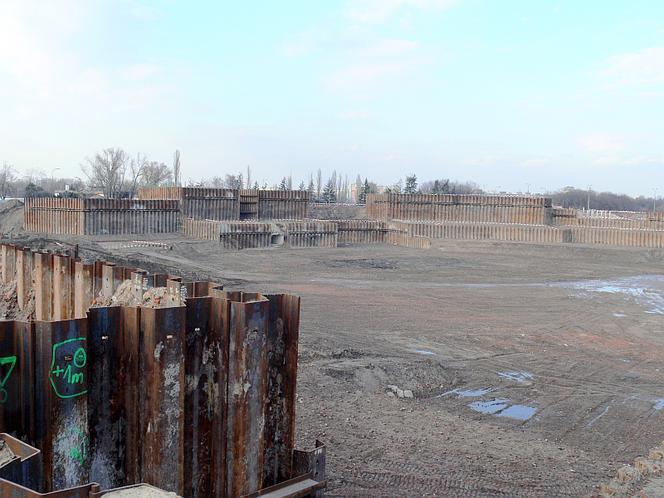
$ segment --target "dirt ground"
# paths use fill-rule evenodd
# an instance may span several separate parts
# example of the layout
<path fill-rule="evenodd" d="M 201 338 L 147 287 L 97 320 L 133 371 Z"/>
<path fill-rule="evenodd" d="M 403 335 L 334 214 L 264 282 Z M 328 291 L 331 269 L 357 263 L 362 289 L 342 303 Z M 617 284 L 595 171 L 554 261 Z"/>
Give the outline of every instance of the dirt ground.
<path fill-rule="evenodd" d="M 328 444 L 328 496 L 584 496 L 614 476 L 617 469 L 664 440 L 664 251 L 502 243 L 445 242 L 427 251 L 385 246 L 328 249 L 223 251 L 214 243 L 168 238 L 172 250 L 147 247 L 123 249 L 117 242 L 100 242 L 89 255 L 109 247 L 118 258 L 148 267 L 164 267 L 185 276 L 219 281 L 234 289 L 294 293 L 302 296 L 302 307 L 297 426 L 299 447 L 311 447 L 316 437 Z M 410 389 L 414 397 L 399 397 Z"/>

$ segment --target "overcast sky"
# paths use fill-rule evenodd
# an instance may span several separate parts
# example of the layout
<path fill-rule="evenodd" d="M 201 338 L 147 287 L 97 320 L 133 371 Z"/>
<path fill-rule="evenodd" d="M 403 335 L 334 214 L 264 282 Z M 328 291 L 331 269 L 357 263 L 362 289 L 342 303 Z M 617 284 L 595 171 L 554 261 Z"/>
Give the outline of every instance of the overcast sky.
<path fill-rule="evenodd" d="M 383 185 L 414 172 L 420 180 L 443 178 L 474 181 L 485 188 L 517 191 L 554 189 L 569 185 L 651 196 L 654 188 L 664 193 L 664 2 L 659 0 L 416 0 L 190 1 L 0 0 L 0 158 L 24 172 L 34 167 L 50 174 L 78 176 L 82 160 L 102 148 L 116 146 L 171 164 L 174 149 L 180 149 L 185 180 L 233 173 L 251 166 L 254 178 L 272 183 L 291 172 L 296 184 L 321 167 L 325 176 L 334 169 L 354 179 L 358 172 Z"/>

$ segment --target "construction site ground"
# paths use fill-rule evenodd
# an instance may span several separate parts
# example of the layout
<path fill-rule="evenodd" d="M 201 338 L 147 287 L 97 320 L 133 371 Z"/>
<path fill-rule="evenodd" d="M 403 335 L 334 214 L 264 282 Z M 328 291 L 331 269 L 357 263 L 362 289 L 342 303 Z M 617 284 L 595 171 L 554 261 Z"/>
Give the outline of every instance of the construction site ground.
<path fill-rule="evenodd" d="M 328 445 L 328 496 L 584 496 L 615 476 L 616 470 L 664 440 L 664 251 L 653 250 L 479 242 L 439 242 L 429 251 L 383 246 L 316 249 L 221 250 L 218 244 L 170 236 L 150 239 L 166 243 L 164 247 L 143 247 L 130 241 L 141 236 L 120 239 L 63 239 L 65 243 L 80 242 L 82 254 L 195 278 L 222 282 L 229 288 L 255 291 L 295 293 L 303 297 L 298 384 L 297 429 L 299 447 L 310 447 L 317 437 Z M 53 241 L 26 238 L 18 241 L 34 247 L 53 246 Z"/>

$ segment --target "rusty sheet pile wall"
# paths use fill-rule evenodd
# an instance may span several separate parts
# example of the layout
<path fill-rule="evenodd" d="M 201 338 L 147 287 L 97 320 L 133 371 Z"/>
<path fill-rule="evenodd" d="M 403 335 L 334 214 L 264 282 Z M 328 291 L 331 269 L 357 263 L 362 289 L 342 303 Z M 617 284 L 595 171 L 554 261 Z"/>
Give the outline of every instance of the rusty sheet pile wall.
<path fill-rule="evenodd" d="M 306 221 L 302 222 L 288 222 L 281 224 L 285 228 L 286 236 L 286 244 L 292 248 L 321 247 L 337 247 L 338 232 L 336 223 L 323 221 Z"/>
<path fill-rule="evenodd" d="M 84 235 L 163 233 L 171 233 L 179 231 L 179 206 L 177 201 L 165 200 L 89 199 L 32 198 L 25 198 L 24 219 L 25 229 L 29 231 L 59 234 Z"/>
<path fill-rule="evenodd" d="M 183 216 L 195 219 L 226 220 L 253 220 L 290 219 L 297 220 L 306 218 L 308 214 L 309 192 L 292 190 L 284 191 L 279 190 L 227 189 L 180 187 L 139 188 L 138 199 L 160 199 L 179 200 L 182 204 L 181 210 Z"/>
<path fill-rule="evenodd" d="M 181 212 L 182 216 L 197 219 L 228 220 L 240 219 L 240 198 L 238 190 L 228 189 L 204 188 L 182 188 Z"/>
<path fill-rule="evenodd" d="M 592 244 L 631 247 L 654 248 L 664 248 L 664 230 L 654 230 L 610 228 L 576 227 L 563 227 L 562 230 L 569 232 L 569 242 L 581 244 Z"/>
<path fill-rule="evenodd" d="M 185 218 L 182 222 L 182 233 L 188 237 L 203 240 L 219 241 L 220 237 L 221 227 L 222 222 L 210 220 L 196 220 L 189 218 Z"/>
<path fill-rule="evenodd" d="M 241 222 L 184 219 L 182 225 L 184 234 L 189 237 L 205 240 L 218 240 L 224 248 L 233 249 L 258 248 L 274 246 L 297 247 L 335 247 L 339 245 L 381 243 L 387 242 L 388 229 L 385 222 L 370 220 L 337 220 L 333 221 L 319 220 L 296 221 L 284 220 L 276 220 L 270 223 L 246 221 Z"/>
<path fill-rule="evenodd" d="M 435 239 L 470 240 L 487 240 L 544 243 L 564 243 L 564 231 L 551 226 L 537 225 L 496 224 L 478 223 L 474 224 L 468 223 L 433 223 L 397 221 L 390 223 L 390 227 L 404 231 L 410 235 Z"/>
<path fill-rule="evenodd" d="M 156 275 L 99 261 L 87 263 L 69 256 L 34 251 L 10 245 L 1 245 L 2 282 L 23 281 L 18 300 L 22 307 L 34 298 L 34 321 L 0 321 L 0 364 L 4 375 L 0 389 L 0 431 L 10 433 L 41 450 L 40 489 L 48 491 L 78 486 L 89 491 L 92 480 L 106 489 L 144 481 L 187 497 L 238 497 L 293 478 L 294 419 L 300 303 L 299 297 L 288 295 L 266 295 L 226 291 L 210 282 L 183 283 L 178 277 Z M 141 305 L 101 306 L 120 294 L 136 298 Z M 20 498 L 34 496 L 0 478 L 0 489 Z M 146 303 L 145 298 L 152 290 L 165 290 L 161 298 Z M 78 497 L 76 491 L 61 496 Z"/>
<path fill-rule="evenodd" d="M 422 221 L 456 221 L 478 223 L 504 223 L 551 224 L 551 199 L 542 197 L 477 195 L 433 194 L 367 194 L 367 211 L 369 218 L 386 221 L 395 220 Z"/>
<path fill-rule="evenodd" d="M 251 189 L 240 190 L 240 220 L 254 220 L 259 218 L 259 191 Z"/>
<path fill-rule="evenodd" d="M 335 222 L 338 228 L 338 245 L 361 244 L 370 244 L 383 243 L 387 241 L 387 235 L 388 231 L 386 222 L 374 220 L 340 220 Z"/>
<path fill-rule="evenodd" d="M 264 220 L 268 219 L 293 220 L 302 220 L 307 218 L 308 214 L 309 195 L 307 191 L 259 190 L 258 218 Z"/>
<path fill-rule="evenodd" d="M 640 230 L 664 230 L 664 220 L 663 213 L 657 212 L 636 212 L 614 211 L 588 210 L 579 210 L 571 208 L 554 208 L 553 215 L 554 225 L 561 226 L 572 226 L 602 228 L 610 228 Z"/>

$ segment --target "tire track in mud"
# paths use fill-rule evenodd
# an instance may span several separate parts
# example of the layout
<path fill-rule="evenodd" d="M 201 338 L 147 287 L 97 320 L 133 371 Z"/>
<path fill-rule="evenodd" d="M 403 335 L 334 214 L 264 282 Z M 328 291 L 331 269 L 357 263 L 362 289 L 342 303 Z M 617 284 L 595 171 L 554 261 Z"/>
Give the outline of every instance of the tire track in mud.
<path fill-rule="evenodd" d="M 361 471 L 342 478 L 328 489 L 326 496 L 374 496 L 433 496 L 474 498 L 479 497 L 513 496 L 526 497 L 577 497 L 589 492 L 592 485 L 583 485 L 571 483 L 552 482 L 546 483 L 536 480 L 521 481 L 515 480 L 513 474 L 493 472 L 490 479 L 479 477 L 482 473 L 480 468 L 476 472 L 460 473 L 455 472 L 451 474 L 440 469 L 426 473 L 421 469 L 404 469 L 404 472 L 379 471 Z M 445 477 L 433 477 L 433 473 L 438 473 Z M 392 464 L 404 466 L 396 461 Z"/>

